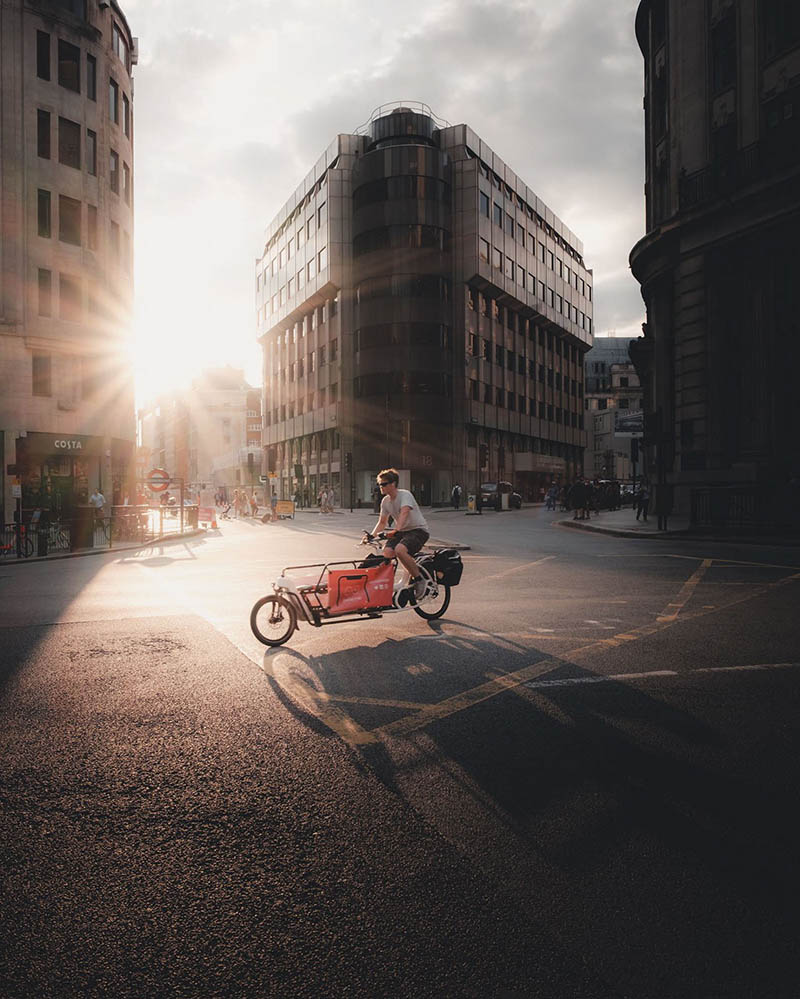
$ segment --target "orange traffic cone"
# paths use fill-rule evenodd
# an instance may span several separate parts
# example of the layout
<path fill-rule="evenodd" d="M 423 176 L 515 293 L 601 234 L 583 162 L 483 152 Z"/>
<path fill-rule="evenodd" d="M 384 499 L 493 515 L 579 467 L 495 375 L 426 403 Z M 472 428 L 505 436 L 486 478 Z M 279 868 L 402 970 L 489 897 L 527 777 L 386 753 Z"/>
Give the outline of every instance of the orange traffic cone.
<path fill-rule="evenodd" d="M 215 511 L 212 515 L 212 518 L 211 529 L 218 529 L 218 528 Z"/>

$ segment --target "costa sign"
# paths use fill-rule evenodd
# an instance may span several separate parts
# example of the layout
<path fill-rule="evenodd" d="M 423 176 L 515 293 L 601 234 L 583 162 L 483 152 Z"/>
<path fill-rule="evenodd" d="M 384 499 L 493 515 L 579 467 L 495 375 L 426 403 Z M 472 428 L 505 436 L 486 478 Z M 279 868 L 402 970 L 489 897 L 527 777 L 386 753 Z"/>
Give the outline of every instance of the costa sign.
<path fill-rule="evenodd" d="M 69 439 L 56 439 L 53 446 L 57 449 L 74 450 L 83 450 L 83 444 L 81 440 Z"/>
<path fill-rule="evenodd" d="M 160 492 L 164 490 L 169 486 L 171 479 L 168 472 L 161 468 L 154 468 L 146 475 L 146 484 L 151 491 Z"/>

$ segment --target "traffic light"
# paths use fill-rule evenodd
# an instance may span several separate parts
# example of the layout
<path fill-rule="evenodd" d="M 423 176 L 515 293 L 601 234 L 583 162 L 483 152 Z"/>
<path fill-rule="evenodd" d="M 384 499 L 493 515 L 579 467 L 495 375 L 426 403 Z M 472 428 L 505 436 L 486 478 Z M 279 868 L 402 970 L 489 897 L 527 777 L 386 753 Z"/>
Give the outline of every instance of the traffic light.
<path fill-rule="evenodd" d="M 352 452 L 348 451 L 345 454 L 345 468 L 348 472 L 352 470 Z"/>
<path fill-rule="evenodd" d="M 480 467 L 483 468 L 488 466 L 488 444 L 484 443 L 480 443 Z"/>

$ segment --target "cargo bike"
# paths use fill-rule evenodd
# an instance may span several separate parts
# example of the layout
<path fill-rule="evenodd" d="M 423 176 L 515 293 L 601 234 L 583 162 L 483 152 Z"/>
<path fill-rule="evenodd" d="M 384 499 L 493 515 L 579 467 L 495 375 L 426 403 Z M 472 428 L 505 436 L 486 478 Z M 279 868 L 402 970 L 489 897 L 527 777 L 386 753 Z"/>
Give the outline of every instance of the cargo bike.
<path fill-rule="evenodd" d="M 255 637 L 266 646 L 280 646 L 288 640 L 302 621 L 314 627 L 359 620 L 380 618 L 384 615 L 411 610 L 428 621 L 442 617 L 449 605 L 452 587 L 459 584 L 464 565 L 457 550 L 450 548 L 423 549 L 415 558 L 425 584 L 424 592 L 417 595 L 413 586 L 409 586 L 408 574 L 395 558 L 387 559 L 377 553 L 386 534 L 373 535 L 366 534 L 361 543 L 372 547 L 376 552 L 362 559 L 286 567 L 273 585 L 274 592 L 258 600 L 251 610 L 250 624 Z"/>

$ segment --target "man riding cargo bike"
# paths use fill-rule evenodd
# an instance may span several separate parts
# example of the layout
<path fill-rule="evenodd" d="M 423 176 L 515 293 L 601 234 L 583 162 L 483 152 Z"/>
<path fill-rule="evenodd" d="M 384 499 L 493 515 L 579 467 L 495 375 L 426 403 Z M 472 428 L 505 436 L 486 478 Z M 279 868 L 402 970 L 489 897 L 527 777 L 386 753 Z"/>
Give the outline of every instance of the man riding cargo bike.
<path fill-rule="evenodd" d="M 250 620 L 252 630 L 257 639 L 268 646 L 282 645 L 292 635 L 301 620 L 317 627 L 347 620 L 352 621 L 412 609 L 421 617 L 432 620 L 444 614 L 449 604 L 451 587 L 460 583 L 463 566 L 458 551 L 446 548 L 421 551 L 429 536 L 426 523 L 411 492 L 398 488 L 399 476 L 395 469 L 386 469 L 376 479 L 383 495 L 379 518 L 373 534 L 365 531 L 360 544 L 371 546 L 376 552 L 362 561 L 354 560 L 286 567 L 273 585 L 274 592 L 258 600 L 252 610 Z M 394 519 L 395 527 L 384 533 L 390 517 Z"/>

